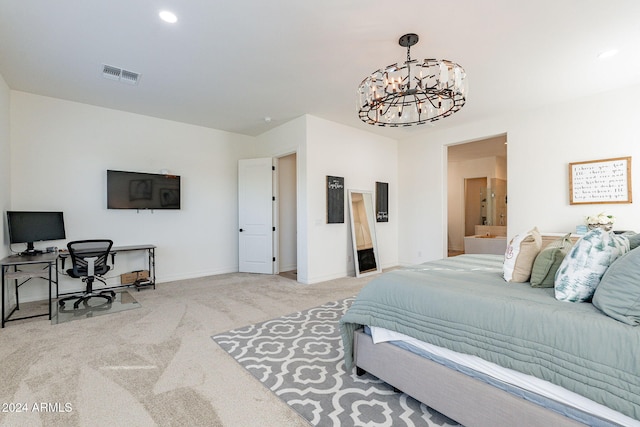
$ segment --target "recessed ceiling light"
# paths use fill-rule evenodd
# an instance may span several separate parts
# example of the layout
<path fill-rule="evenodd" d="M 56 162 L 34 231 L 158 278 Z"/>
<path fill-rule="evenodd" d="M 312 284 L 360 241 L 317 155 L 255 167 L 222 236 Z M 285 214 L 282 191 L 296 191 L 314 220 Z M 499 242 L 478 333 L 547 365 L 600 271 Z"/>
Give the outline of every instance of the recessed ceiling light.
<path fill-rule="evenodd" d="M 177 21 L 177 16 L 173 13 L 169 11 L 164 10 L 159 12 L 159 17 L 164 21 L 168 23 L 176 23 Z"/>
<path fill-rule="evenodd" d="M 619 52 L 618 49 L 613 49 L 605 51 L 601 52 L 598 56 L 598 59 L 605 59 L 610 58 L 614 56 Z"/>

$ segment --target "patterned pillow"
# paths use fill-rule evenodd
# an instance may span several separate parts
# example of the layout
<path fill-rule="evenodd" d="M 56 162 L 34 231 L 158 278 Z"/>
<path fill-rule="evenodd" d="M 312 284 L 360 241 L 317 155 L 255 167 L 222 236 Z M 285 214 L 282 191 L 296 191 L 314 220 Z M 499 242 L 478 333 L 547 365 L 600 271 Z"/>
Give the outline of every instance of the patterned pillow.
<path fill-rule="evenodd" d="M 527 282 L 531 275 L 532 267 L 536 257 L 540 251 L 542 242 L 541 236 L 537 228 L 535 227 L 527 233 L 517 235 L 510 241 L 505 253 L 505 257 L 503 267 L 503 277 L 508 282 Z"/>
<path fill-rule="evenodd" d="M 571 233 L 569 233 L 546 246 L 538 255 L 535 260 L 532 269 L 530 282 L 532 287 L 554 287 L 555 274 L 562 262 L 573 246 L 573 244 L 570 238 Z"/>
<path fill-rule="evenodd" d="M 555 277 L 555 296 L 557 300 L 573 302 L 583 302 L 591 299 L 604 273 L 614 260 L 621 255 L 629 251 L 629 241 L 627 237 L 608 232 L 598 228 L 587 233 L 575 244 L 560 266 Z"/>

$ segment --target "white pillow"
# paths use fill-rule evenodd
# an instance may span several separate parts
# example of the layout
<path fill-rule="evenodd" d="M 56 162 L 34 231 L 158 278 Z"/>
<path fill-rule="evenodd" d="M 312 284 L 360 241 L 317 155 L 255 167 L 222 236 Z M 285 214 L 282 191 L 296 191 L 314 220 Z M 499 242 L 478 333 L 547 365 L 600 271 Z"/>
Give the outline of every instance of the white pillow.
<path fill-rule="evenodd" d="M 542 239 L 538 229 L 535 227 L 526 233 L 517 235 L 510 241 L 505 253 L 505 257 L 503 265 L 503 277 L 508 282 L 527 282 L 530 278 L 533 265 L 536 257 L 540 251 L 542 243 Z"/>
<path fill-rule="evenodd" d="M 591 299 L 602 277 L 608 268 L 617 258 L 630 250 L 629 240 L 626 236 L 619 235 L 597 228 L 584 235 L 573 247 L 560 266 L 556 273 L 554 285 L 556 299 L 563 301 L 576 302 L 583 302 Z"/>

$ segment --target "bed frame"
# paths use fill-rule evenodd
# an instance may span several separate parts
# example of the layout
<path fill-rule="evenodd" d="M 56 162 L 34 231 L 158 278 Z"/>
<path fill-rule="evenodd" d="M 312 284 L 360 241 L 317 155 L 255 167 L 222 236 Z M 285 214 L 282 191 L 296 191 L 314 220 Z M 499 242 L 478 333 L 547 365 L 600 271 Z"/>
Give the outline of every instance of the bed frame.
<path fill-rule="evenodd" d="M 585 426 L 583 424 L 485 383 L 388 343 L 374 344 L 371 338 L 360 329 L 355 332 L 354 340 L 354 361 L 359 371 L 364 370 L 448 417 L 467 427 L 523 426 L 530 427 L 570 427 Z"/>

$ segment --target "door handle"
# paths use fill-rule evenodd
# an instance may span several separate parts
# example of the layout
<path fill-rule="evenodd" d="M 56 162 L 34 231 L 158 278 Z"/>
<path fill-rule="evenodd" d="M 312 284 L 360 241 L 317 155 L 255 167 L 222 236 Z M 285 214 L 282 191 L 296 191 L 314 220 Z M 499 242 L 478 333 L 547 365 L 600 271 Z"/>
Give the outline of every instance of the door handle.
<path fill-rule="evenodd" d="M 243 232 L 244 231 L 241 227 L 239 230 L 239 232 Z"/>

